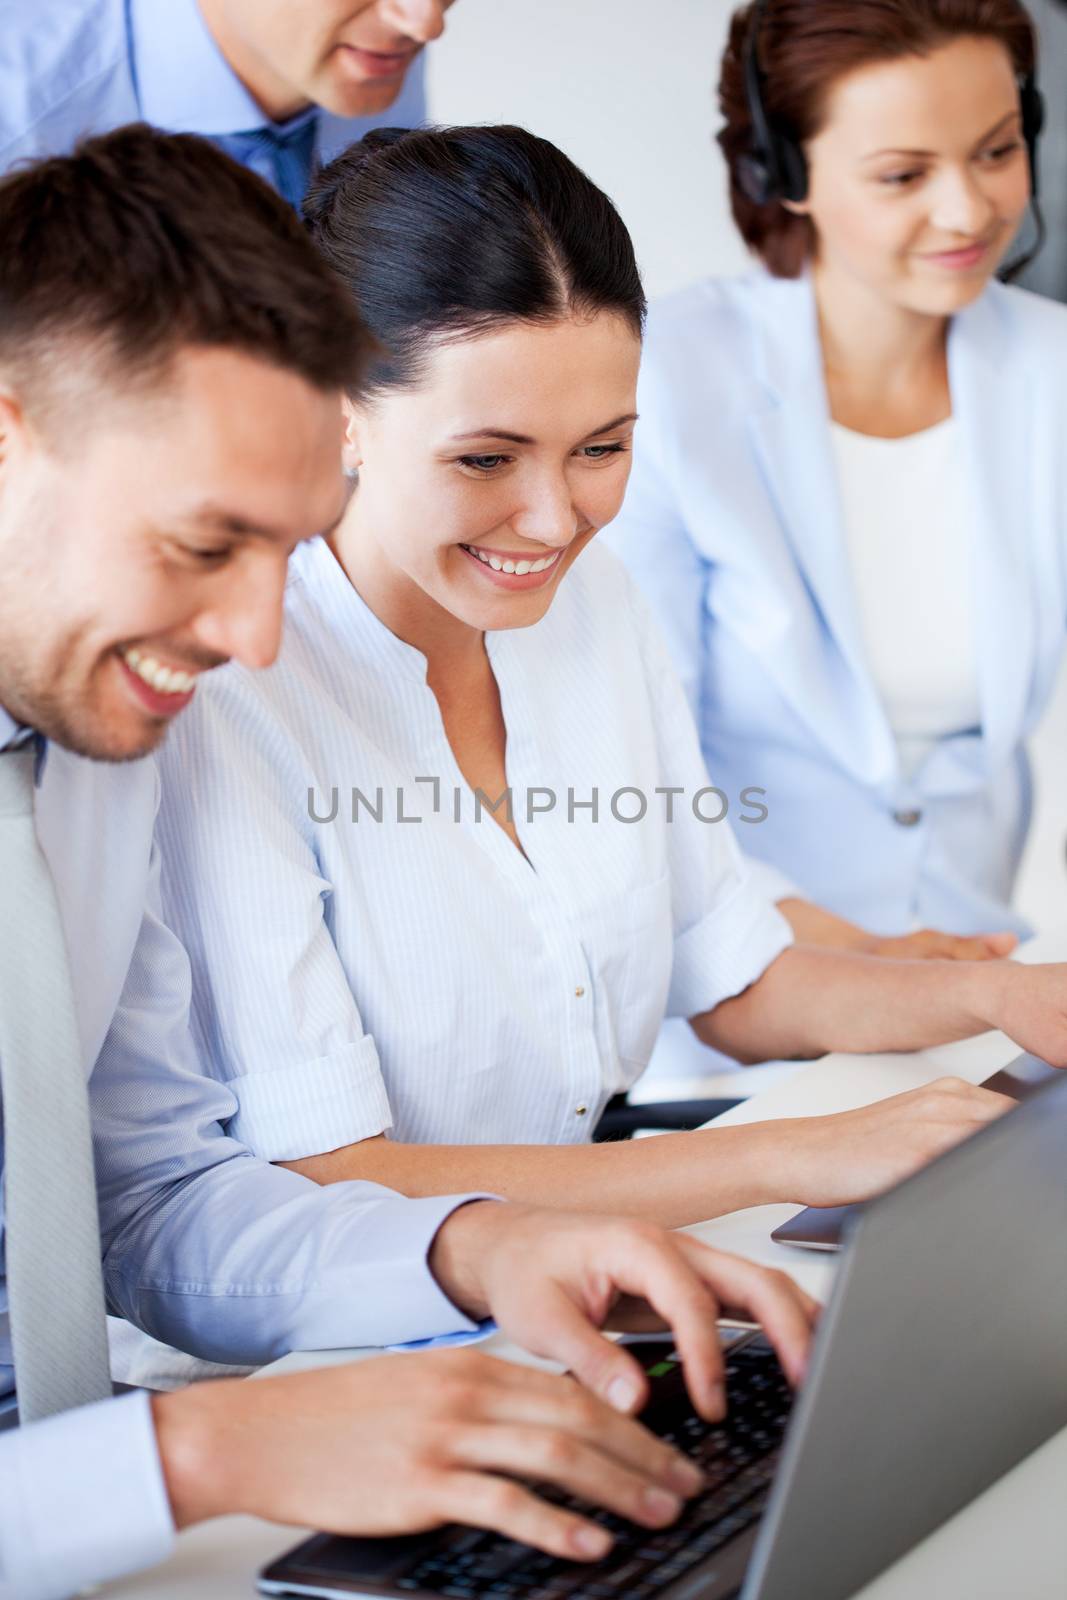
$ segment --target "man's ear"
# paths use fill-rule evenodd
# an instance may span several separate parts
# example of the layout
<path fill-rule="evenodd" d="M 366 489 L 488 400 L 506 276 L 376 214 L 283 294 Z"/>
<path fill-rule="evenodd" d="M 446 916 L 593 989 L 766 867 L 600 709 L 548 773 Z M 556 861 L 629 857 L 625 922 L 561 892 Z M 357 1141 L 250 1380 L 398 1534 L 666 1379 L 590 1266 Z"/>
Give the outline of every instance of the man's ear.
<path fill-rule="evenodd" d="M 344 435 L 342 457 L 342 466 L 346 477 L 356 478 L 363 459 L 361 439 L 364 418 L 361 410 L 346 396 L 343 402 L 344 426 Z"/>

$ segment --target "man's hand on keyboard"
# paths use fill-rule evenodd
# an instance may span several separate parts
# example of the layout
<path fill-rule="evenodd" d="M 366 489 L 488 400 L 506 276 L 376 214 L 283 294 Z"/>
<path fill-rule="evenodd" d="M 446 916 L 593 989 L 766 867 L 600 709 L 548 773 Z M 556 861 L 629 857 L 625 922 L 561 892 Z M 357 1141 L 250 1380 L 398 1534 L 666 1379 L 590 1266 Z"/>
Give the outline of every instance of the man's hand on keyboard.
<path fill-rule="evenodd" d="M 227 1379 L 152 1398 L 159 1448 L 175 1520 L 179 1527 L 224 1513 L 240 1512 L 342 1534 L 388 1535 L 426 1530 L 451 1521 L 486 1528 L 568 1559 L 596 1560 L 610 1550 L 611 1535 L 578 1512 L 546 1499 L 517 1480 L 522 1477 L 600 1507 L 650 1529 L 674 1523 L 684 1504 L 703 1484 L 702 1473 L 674 1448 L 566 1377 L 548 1374 L 468 1349 L 396 1355 L 252 1382 Z"/>
<path fill-rule="evenodd" d="M 761 1324 L 794 1384 L 803 1376 L 818 1306 L 784 1274 L 712 1249 L 687 1236 L 637 1221 L 483 1202 L 461 1207 L 442 1227 L 431 1251 L 431 1268 L 451 1298 L 473 1315 L 492 1315 L 511 1338 L 535 1354 L 558 1361 L 618 1410 L 637 1411 L 647 1397 L 647 1380 L 631 1354 L 603 1336 L 602 1329 L 670 1328 L 683 1361 L 687 1385 L 695 1408 L 704 1418 L 719 1419 L 724 1413 L 723 1358 L 715 1319 L 739 1314 Z"/>

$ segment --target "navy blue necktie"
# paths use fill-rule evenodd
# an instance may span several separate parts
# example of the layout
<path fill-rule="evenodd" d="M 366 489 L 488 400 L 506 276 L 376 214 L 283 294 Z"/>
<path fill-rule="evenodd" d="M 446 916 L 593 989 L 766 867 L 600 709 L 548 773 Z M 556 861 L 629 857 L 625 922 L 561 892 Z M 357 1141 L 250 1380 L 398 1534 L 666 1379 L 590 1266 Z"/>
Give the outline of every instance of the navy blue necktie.
<path fill-rule="evenodd" d="M 290 130 L 284 131 L 271 127 L 228 135 L 220 141 L 230 154 L 256 171 L 276 188 L 280 195 L 299 213 L 310 179 L 315 156 L 317 120 L 314 115 L 304 117 Z"/>

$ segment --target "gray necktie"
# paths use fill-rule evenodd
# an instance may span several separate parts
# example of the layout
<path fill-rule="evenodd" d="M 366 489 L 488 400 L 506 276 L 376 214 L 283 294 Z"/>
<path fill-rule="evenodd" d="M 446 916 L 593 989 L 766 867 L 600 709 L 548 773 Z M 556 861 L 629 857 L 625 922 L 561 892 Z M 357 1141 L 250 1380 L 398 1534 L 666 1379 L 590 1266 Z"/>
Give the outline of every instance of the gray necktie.
<path fill-rule="evenodd" d="M 111 1394 L 88 1098 L 75 1017 L 67 951 L 52 876 L 37 840 L 33 804 L 34 748 L 30 746 L 0 753 L 0 1080 L 3 1094 L 5 1225 L 9 1314 L 20 1419 L 26 1423 Z"/>

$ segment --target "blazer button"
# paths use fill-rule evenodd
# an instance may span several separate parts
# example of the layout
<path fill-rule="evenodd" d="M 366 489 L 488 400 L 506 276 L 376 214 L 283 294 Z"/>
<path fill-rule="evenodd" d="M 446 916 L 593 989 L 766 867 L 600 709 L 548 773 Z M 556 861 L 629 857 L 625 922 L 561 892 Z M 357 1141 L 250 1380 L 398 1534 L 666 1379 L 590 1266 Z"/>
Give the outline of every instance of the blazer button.
<path fill-rule="evenodd" d="M 903 809 L 894 811 L 892 815 L 894 822 L 903 827 L 912 827 L 918 824 L 922 818 L 922 812 L 918 809 Z"/>
<path fill-rule="evenodd" d="M 577 1117 L 581 1117 L 587 1114 L 588 1108 L 586 1104 L 582 1103 L 575 1107 L 575 1114 Z"/>

